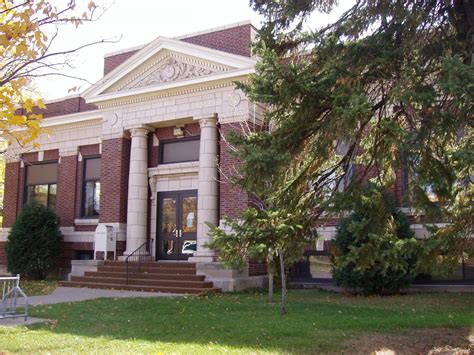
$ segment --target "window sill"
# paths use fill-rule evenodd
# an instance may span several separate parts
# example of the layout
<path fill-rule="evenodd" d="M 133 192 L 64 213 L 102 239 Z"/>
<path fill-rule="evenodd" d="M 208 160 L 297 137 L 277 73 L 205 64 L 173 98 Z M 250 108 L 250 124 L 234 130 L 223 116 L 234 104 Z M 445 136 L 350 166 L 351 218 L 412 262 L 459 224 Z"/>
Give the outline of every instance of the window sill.
<path fill-rule="evenodd" d="M 75 219 L 74 222 L 75 225 L 98 225 L 99 221 L 99 219 L 93 218 L 84 218 L 80 219 Z"/>

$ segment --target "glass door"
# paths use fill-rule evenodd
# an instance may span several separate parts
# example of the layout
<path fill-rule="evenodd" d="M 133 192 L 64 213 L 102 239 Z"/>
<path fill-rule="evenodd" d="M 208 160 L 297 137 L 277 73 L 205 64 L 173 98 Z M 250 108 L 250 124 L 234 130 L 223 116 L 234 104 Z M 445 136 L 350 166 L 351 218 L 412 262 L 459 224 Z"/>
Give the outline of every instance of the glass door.
<path fill-rule="evenodd" d="M 197 221 L 197 191 L 193 190 L 191 191 L 182 191 L 158 193 L 158 214 L 157 235 L 158 239 L 157 248 L 157 256 L 159 260 L 186 260 L 196 251 L 197 241 L 196 243 Z"/>

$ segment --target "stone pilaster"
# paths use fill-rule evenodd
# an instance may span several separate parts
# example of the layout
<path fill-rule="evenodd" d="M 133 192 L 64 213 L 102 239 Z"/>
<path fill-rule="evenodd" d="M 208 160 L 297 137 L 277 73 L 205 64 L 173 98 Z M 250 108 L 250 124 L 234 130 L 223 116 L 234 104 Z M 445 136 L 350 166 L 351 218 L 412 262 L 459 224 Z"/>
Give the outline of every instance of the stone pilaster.
<path fill-rule="evenodd" d="M 202 246 L 211 239 L 208 234 L 210 228 L 207 226 L 206 221 L 217 225 L 219 221 L 218 210 L 218 172 L 217 165 L 218 143 L 217 117 L 199 119 L 201 132 L 200 137 L 200 145 L 199 168 L 198 178 L 199 182 L 198 187 L 198 205 L 197 228 L 197 250 L 189 260 L 192 262 L 213 262 L 215 252 Z"/>
<path fill-rule="evenodd" d="M 125 256 L 131 253 L 146 241 L 147 233 L 147 214 L 148 192 L 148 160 L 147 153 L 148 145 L 147 141 L 149 129 L 144 127 L 130 129 L 131 142 L 129 175 L 128 188 L 127 217 L 127 226 L 126 247 Z"/>

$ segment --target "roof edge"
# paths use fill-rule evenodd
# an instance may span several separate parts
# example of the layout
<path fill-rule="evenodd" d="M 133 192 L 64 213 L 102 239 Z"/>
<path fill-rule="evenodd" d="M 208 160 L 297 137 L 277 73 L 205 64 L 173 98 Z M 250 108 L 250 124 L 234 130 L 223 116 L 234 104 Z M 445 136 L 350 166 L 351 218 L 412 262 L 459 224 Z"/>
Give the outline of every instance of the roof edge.
<path fill-rule="evenodd" d="M 242 21 L 220 26 L 207 29 L 186 34 L 174 37 L 171 37 L 171 39 L 180 40 L 193 37 L 200 35 L 216 32 L 228 29 L 242 26 L 247 25 L 251 25 L 255 30 L 256 28 L 250 19 L 248 20 Z M 117 51 L 109 52 L 104 54 L 104 58 L 105 58 L 121 54 L 139 50 L 150 44 L 149 43 L 126 48 Z"/>

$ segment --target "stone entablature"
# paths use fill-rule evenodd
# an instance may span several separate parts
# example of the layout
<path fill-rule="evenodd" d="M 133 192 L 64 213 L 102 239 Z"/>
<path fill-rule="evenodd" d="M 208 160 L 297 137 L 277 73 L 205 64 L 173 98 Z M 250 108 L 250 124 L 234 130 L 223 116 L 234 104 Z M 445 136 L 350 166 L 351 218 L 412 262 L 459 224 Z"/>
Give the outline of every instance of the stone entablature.
<path fill-rule="evenodd" d="M 39 151 L 29 146 L 21 148 L 14 141 L 9 147 L 5 156 L 7 163 L 20 161 L 22 154 L 31 152 L 42 151 L 46 151 L 54 149 L 59 149 L 59 155 L 62 156 L 76 155 L 78 152 L 78 147 L 88 145 L 101 143 L 102 118 L 95 113 L 93 114 L 88 113 L 81 116 L 77 122 L 67 123 L 67 121 L 70 117 L 65 116 L 49 119 L 58 121 L 58 125 L 53 125 L 54 122 L 42 122 L 45 129 L 45 133 L 41 134 L 37 141 L 40 146 Z"/>

